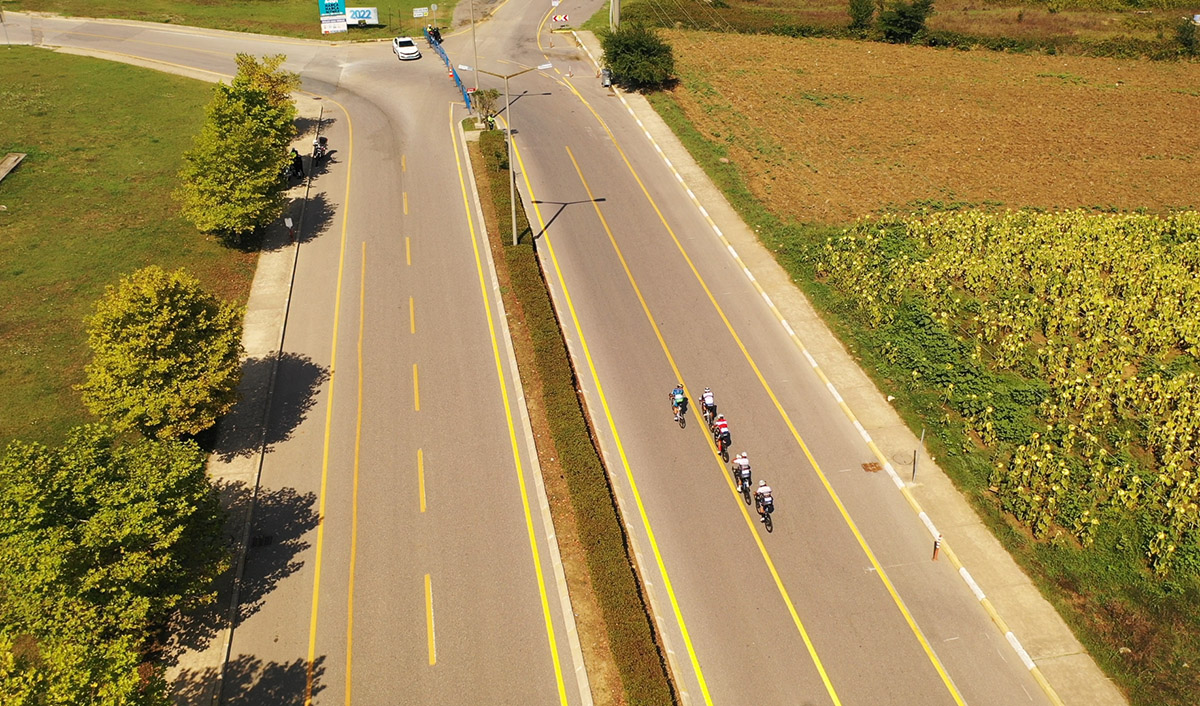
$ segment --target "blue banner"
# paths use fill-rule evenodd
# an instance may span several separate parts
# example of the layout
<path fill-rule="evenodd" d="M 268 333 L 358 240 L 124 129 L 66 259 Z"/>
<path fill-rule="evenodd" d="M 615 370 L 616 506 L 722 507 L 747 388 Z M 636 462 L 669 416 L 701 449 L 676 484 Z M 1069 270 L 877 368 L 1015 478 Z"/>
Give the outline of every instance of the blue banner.
<path fill-rule="evenodd" d="M 346 14 L 345 0 L 318 0 L 318 4 L 321 16 L 341 14 Z"/>

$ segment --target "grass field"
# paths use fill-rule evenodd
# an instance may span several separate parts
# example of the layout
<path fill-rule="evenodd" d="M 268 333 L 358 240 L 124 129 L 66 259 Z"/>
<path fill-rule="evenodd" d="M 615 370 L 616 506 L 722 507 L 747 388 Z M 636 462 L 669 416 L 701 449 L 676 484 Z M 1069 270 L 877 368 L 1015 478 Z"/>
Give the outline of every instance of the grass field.
<path fill-rule="evenodd" d="M 950 51 L 836 40 L 808 40 L 760 35 L 751 42 L 735 35 L 670 30 L 664 34 L 676 51 L 680 82 L 673 96 L 690 121 L 741 170 L 751 191 L 778 215 L 804 222 L 844 222 L 892 208 L 958 205 L 1006 207 L 1133 209 L 1159 210 L 1200 205 L 1195 186 L 1200 180 L 1200 145 L 1195 128 L 1200 109 L 1200 64 Z"/>
<path fill-rule="evenodd" d="M 56 442 L 68 427 L 90 420 L 72 386 L 82 381 L 82 368 L 89 358 L 83 321 L 108 284 L 115 284 L 121 275 L 151 263 L 170 269 L 185 267 L 221 297 L 245 302 L 255 265 L 256 255 L 232 251 L 202 236 L 180 218 L 171 194 L 184 151 L 203 121 L 203 108 L 211 96 L 211 85 L 132 66 L 17 46 L 0 52 L 0 153 L 23 152 L 29 156 L 0 186 L 0 277 L 0 445 L 14 438 Z"/>
<path fill-rule="evenodd" d="M 321 35 L 318 6 L 315 0 L 9 0 L 4 4 L 7 10 L 49 12 L 72 16 L 117 18 L 284 36 L 331 39 L 336 41 L 377 38 L 419 33 L 422 26 L 435 22 L 433 15 L 419 19 L 413 17 L 413 8 L 430 6 L 429 0 L 374 0 L 362 3 L 348 2 L 349 7 L 377 7 L 383 27 L 353 28 L 345 34 Z M 438 1 L 437 24 L 442 27 L 448 27 L 457 0 Z"/>
<path fill-rule="evenodd" d="M 856 218 L 894 212 L 1075 206 L 1163 212 L 1198 202 L 1190 186 L 1200 182 L 1200 143 L 1188 133 L 1200 109 L 1200 65 L 953 52 L 828 40 L 754 38 L 672 31 L 665 33 L 675 48 L 680 84 L 674 92 L 649 96 L 654 106 L 806 294 L 911 426 L 930 429 L 929 450 L 1073 629 L 1101 666 L 1138 706 L 1193 705 L 1200 686 L 1200 579 L 1182 573 L 1161 581 L 1151 576 L 1140 539 L 1145 528 L 1106 524 L 1086 551 L 1066 531 L 1035 542 L 1027 529 L 1002 511 L 988 482 L 993 465 L 974 449 L 980 440 L 963 431 L 943 392 L 914 380 L 897 360 L 900 341 L 917 340 L 921 354 L 931 359 L 956 347 L 954 332 L 931 337 L 926 329 L 875 325 L 855 313 L 851 294 L 822 281 L 817 267 L 828 242 Z M 965 354 L 946 369 L 965 369 L 975 363 Z M 1180 355 L 1172 362 L 1194 366 L 1194 359 Z M 1001 375 L 1006 384 L 1019 385 L 1023 379 Z"/>

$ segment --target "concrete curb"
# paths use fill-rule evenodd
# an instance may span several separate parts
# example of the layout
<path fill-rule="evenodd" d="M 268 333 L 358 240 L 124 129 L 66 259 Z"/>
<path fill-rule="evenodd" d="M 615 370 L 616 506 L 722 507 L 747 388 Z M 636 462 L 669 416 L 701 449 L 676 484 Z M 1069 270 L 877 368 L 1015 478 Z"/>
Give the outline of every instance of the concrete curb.
<path fill-rule="evenodd" d="M 640 95 L 627 100 L 623 92 L 613 87 L 614 91 L 686 192 L 693 203 L 826 387 L 903 496 L 938 543 L 975 597 L 1054 706 L 1065 703 L 1043 673 L 1037 662 L 1068 656 L 1087 655 L 1057 611 L 1038 593 L 1039 602 L 1025 601 L 1024 607 L 1037 615 L 1032 619 L 1041 623 L 1044 631 L 1057 633 L 1053 640 L 1073 646 L 1066 654 L 1045 655 L 1041 660 L 1032 658 L 939 531 L 910 488 L 906 485 L 788 321 L 761 282 L 765 281 L 777 298 L 788 299 L 791 308 L 801 314 L 807 336 L 819 327 L 821 337 L 833 338 L 807 301 L 732 208 L 721 193 L 657 114 Z M 1073 674 L 1061 674 L 1058 680 L 1070 686 L 1073 703 L 1125 703 L 1124 699 L 1088 655 L 1086 664 L 1078 665 Z M 865 385 L 855 380 L 855 387 L 865 387 L 886 410 L 872 409 L 873 417 L 883 416 L 890 422 L 886 427 L 904 426 L 868 378 Z M 1037 589 L 1000 547 L 1012 568 L 1005 571 L 1007 584 Z M 839 344 L 823 347 L 821 357 L 832 358 L 839 354 L 847 360 L 834 362 L 839 366 L 858 366 Z M 590 32 L 571 32 L 598 68 L 601 64 L 588 45 L 598 43 Z M 730 241 L 736 232 L 742 249 L 757 249 L 753 271 L 746 263 Z M 952 498 L 943 496 L 942 503 L 957 501 L 963 508 L 938 507 L 959 517 L 964 511 L 973 517 L 973 511 L 959 494 Z M 689 180 L 700 185 L 694 191 L 667 156 L 668 150 L 687 169 Z M 729 238 L 696 195 L 699 190 L 731 233 Z M 930 467 L 948 484 L 945 473 L 930 460 Z M 906 448 L 916 448 L 919 444 L 910 431 L 904 428 L 912 442 Z M 865 395 L 858 402 L 867 406 L 870 401 Z M 668 145 L 665 152 L 658 142 Z M 996 548 L 1000 544 L 991 537 Z"/>
<path fill-rule="evenodd" d="M 480 245 L 484 252 L 490 277 L 490 285 L 498 318 L 503 324 L 503 340 L 514 387 L 516 404 L 527 451 L 532 451 L 527 458 L 536 493 L 536 497 L 543 524 L 547 530 L 546 541 L 566 630 L 581 706 L 592 706 L 593 700 L 582 652 L 556 534 L 546 492 L 522 383 L 520 378 L 506 312 L 489 242 Z M 466 136 L 460 120 L 457 126 L 459 144 L 464 155 L 477 224 L 485 223 L 477 190 L 474 171 L 469 156 Z"/>

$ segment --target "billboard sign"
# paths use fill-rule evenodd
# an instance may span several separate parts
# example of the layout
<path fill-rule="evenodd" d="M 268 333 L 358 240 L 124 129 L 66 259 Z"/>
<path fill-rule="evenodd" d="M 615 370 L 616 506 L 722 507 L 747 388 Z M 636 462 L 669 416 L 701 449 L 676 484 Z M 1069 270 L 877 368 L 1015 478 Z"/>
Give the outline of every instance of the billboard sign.
<path fill-rule="evenodd" d="M 347 8 L 347 17 L 349 23 L 357 25 L 380 25 L 378 8 L 372 7 L 370 8 Z"/>
<path fill-rule="evenodd" d="M 319 11 L 322 17 L 333 15 L 346 15 L 345 0 L 318 0 Z"/>

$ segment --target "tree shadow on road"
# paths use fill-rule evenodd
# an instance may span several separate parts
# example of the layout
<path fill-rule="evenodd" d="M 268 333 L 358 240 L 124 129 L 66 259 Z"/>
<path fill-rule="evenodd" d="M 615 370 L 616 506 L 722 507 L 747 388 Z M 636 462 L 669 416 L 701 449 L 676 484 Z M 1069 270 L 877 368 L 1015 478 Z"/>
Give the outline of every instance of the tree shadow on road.
<path fill-rule="evenodd" d="M 328 369 L 315 363 L 307 356 L 294 353 L 285 353 L 278 357 L 278 368 L 275 375 L 274 388 L 270 389 L 272 368 L 276 363 L 276 357 L 272 355 L 248 359 L 243 363 L 241 391 L 243 400 L 221 421 L 221 427 L 214 450 L 219 460 L 227 463 L 239 457 L 252 457 L 265 445 L 264 452 L 269 452 L 277 444 L 287 441 L 306 418 L 308 413 L 316 403 L 317 394 L 329 377 Z M 262 430 L 263 420 L 263 406 L 270 396 L 270 410 L 265 437 Z"/>
<path fill-rule="evenodd" d="M 235 617 L 237 623 L 258 611 L 269 593 L 284 579 L 298 571 L 304 563 L 296 558 L 310 546 L 304 536 L 317 527 L 316 494 L 299 492 L 289 487 L 274 489 L 260 488 L 257 499 L 252 498 L 252 488 L 242 481 L 219 481 L 214 484 L 227 512 L 226 539 L 233 553 L 231 569 L 217 581 L 216 600 L 201 608 L 176 617 L 158 656 L 167 665 L 175 664 L 185 652 L 205 651 L 227 622 L 237 558 L 236 551 L 242 538 L 248 514 L 252 512 L 253 522 L 238 599 L 239 603 Z"/>
<path fill-rule="evenodd" d="M 235 626 L 260 610 L 264 601 L 277 584 L 300 569 L 304 563 L 297 558 L 310 546 L 305 536 L 319 525 L 316 509 L 317 498 L 314 493 L 300 493 L 290 487 L 275 489 L 260 488 L 257 500 L 253 508 L 253 522 L 241 585 Z"/>
<path fill-rule="evenodd" d="M 265 662 L 253 656 L 242 654 L 230 659 L 226 665 L 219 703 L 225 706 L 301 706 L 305 703 L 309 668 L 306 659 L 298 658 L 289 662 Z M 172 682 L 173 703 L 177 706 L 208 706 L 213 703 L 220 673 L 215 667 L 198 670 L 183 670 Z M 314 660 L 312 668 L 312 696 L 316 697 L 325 687 L 322 681 L 325 671 L 323 655 Z"/>

